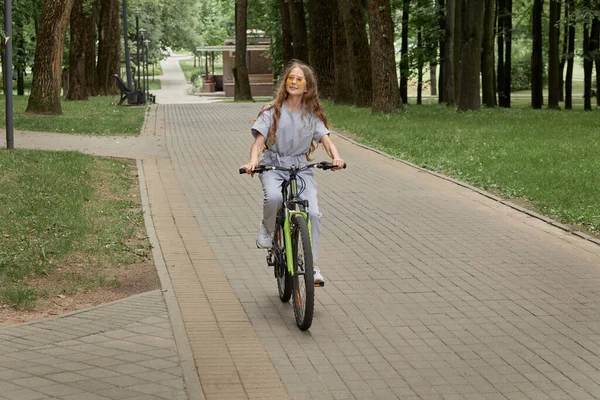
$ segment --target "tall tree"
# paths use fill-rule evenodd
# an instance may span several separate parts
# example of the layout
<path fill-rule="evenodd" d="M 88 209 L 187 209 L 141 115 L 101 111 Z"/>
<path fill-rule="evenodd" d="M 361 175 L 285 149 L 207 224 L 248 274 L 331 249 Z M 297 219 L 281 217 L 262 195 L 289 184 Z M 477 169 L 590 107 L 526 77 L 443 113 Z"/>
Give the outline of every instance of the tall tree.
<path fill-rule="evenodd" d="M 502 104 L 502 107 L 510 108 L 511 102 L 511 94 L 512 86 L 511 88 L 512 72 L 512 33 L 513 29 L 512 24 L 512 16 L 513 12 L 512 7 L 512 0 L 505 0 L 505 8 L 506 16 L 504 22 L 505 33 L 504 38 L 505 43 L 504 50 L 505 54 L 504 59 L 504 67 L 503 82 L 504 96 Z"/>
<path fill-rule="evenodd" d="M 497 3 L 497 71 L 496 76 L 497 82 L 496 89 L 498 93 L 498 103 L 500 107 L 504 107 L 505 102 L 504 97 L 509 95 L 507 94 L 504 88 L 504 67 L 505 47 L 504 49 L 505 41 L 505 16 L 506 8 L 505 4 L 506 0 L 498 0 Z"/>
<path fill-rule="evenodd" d="M 42 16 L 37 37 L 37 42 L 34 65 L 34 72 L 31 91 L 26 112 L 41 114 L 62 114 L 60 99 L 61 91 L 61 69 L 64 38 L 72 6 L 74 0 L 44 0 Z"/>
<path fill-rule="evenodd" d="M 289 4 L 289 8 L 290 20 L 292 28 L 294 58 L 309 64 L 308 41 L 303 0 L 288 0 Z"/>
<path fill-rule="evenodd" d="M 367 33 L 365 17 L 362 6 L 361 0 L 338 0 L 338 5 L 343 16 L 346 35 L 347 48 L 349 52 L 349 72 L 351 73 L 354 90 L 354 104 L 359 107 L 370 107 L 372 103 L 372 72 L 371 55 Z"/>
<path fill-rule="evenodd" d="M 308 0 L 310 34 L 309 39 L 310 61 L 316 73 L 318 82 L 319 94 L 322 98 L 333 99 L 334 95 L 334 75 L 333 44 L 331 39 L 333 34 L 333 3 L 316 0 Z"/>
<path fill-rule="evenodd" d="M 497 39 L 498 47 L 497 85 L 498 99 L 498 103 L 500 107 L 509 108 L 510 104 L 511 82 L 512 78 L 511 74 L 512 64 L 512 0 L 498 0 L 498 35 Z"/>
<path fill-rule="evenodd" d="M 496 98 L 494 88 L 494 39 L 495 5 L 495 0 L 485 0 L 485 8 L 483 32 L 482 53 L 482 100 L 484 105 L 488 107 L 496 107 Z"/>
<path fill-rule="evenodd" d="M 235 83 L 235 92 L 234 96 L 235 100 L 252 100 L 251 88 L 249 80 L 246 60 L 247 44 L 247 0 L 236 0 L 235 16 L 236 24 L 236 37 L 235 60 L 233 71 Z"/>
<path fill-rule="evenodd" d="M 335 77 L 334 84 L 334 102 L 340 104 L 354 104 L 353 84 L 350 64 L 349 57 L 350 52 L 347 45 L 345 27 L 342 14 L 338 6 L 333 6 L 333 17 L 334 25 L 333 34 L 334 68 Z"/>
<path fill-rule="evenodd" d="M 280 14 L 282 37 L 282 48 L 283 65 L 286 65 L 294 58 L 292 29 L 291 25 L 288 0 L 280 0 Z"/>
<path fill-rule="evenodd" d="M 454 76 L 455 72 L 454 68 L 455 64 L 454 57 L 455 27 L 455 0 L 447 0 L 446 7 L 446 19 L 445 42 L 445 57 L 443 61 L 444 68 L 443 83 L 445 91 L 444 96 L 445 102 L 450 106 L 454 106 L 455 104 Z"/>
<path fill-rule="evenodd" d="M 86 31 L 84 9 L 84 0 L 74 0 L 70 20 L 70 35 L 69 68 L 69 90 L 66 96 L 66 100 L 87 100 L 88 96 L 86 85 L 85 54 L 85 39 Z"/>
<path fill-rule="evenodd" d="M 599 67 L 600 59 L 600 21 L 597 13 L 593 18 L 591 33 L 590 44 L 590 53 L 593 55 L 596 67 L 596 86 L 595 90 L 596 104 L 600 107 L 600 81 L 599 83 L 600 75 Z M 598 5 L 600 7 L 600 1 Z M 592 66 L 590 69 L 594 68 Z M 597 12 L 600 12 L 598 9 Z"/>
<path fill-rule="evenodd" d="M 87 94 L 90 96 L 95 96 L 99 94 L 97 80 L 96 67 L 97 52 L 96 48 L 97 34 L 97 27 L 99 24 L 100 4 L 100 0 L 93 0 L 91 6 L 91 11 L 84 15 L 84 26 L 86 27 L 85 36 L 85 71 L 89 71 L 86 75 L 86 82 Z"/>
<path fill-rule="evenodd" d="M 540 109 L 543 104 L 543 90 L 542 86 L 543 82 L 543 69 L 542 46 L 542 22 L 543 0 L 534 0 L 532 14 L 532 29 L 533 33 L 532 48 L 532 59 L 531 66 L 532 70 L 531 75 L 532 85 L 532 98 L 531 102 L 534 109 Z"/>
<path fill-rule="evenodd" d="M 439 67 L 438 92 L 438 102 L 441 103 L 445 102 L 445 91 L 444 82 L 445 68 L 444 61 L 446 57 L 445 38 L 446 23 L 445 18 L 445 0 L 437 0 L 438 12 L 438 22 L 440 33 L 438 46 L 439 48 L 439 60 L 440 58 Z"/>
<path fill-rule="evenodd" d="M 548 70 L 548 109 L 559 109 L 559 97 L 560 87 L 559 70 L 560 66 L 559 51 L 559 29 L 558 24 L 560 17 L 560 5 L 559 0 L 549 0 L 549 6 L 550 10 L 549 17 L 549 47 Z"/>
<path fill-rule="evenodd" d="M 391 5 L 389 0 L 367 0 L 370 31 L 373 86 L 373 94 L 372 111 L 388 113 L 397 110 L 402 104 L 398 87 L 395 63 L 394 36 L 394 31 L 391 14 Z"/>
<path fill-rule="evenodd" d="M 575 23 L 570 22 L 568 28 L 568 41 L 567 68 L 565 82 L 565 109 L 572 109 L 572 87 L 574 62 L 575 40 L 575 34 L 576 32 Z M 574 12 L 575 0 L 567 0 L 567 6 L 570 12 Z"/>
<path fill-rule="evenodd" d="M 97 72 L 97 81 L 99 93 L 106 95 L 119 93 L 116 84 L 112 78 L 113 73 L 120 75 L 120 37 L 119 0 L 101 0 L 99 35 Z"/>
<path fill-rule="evenodd" d="M 590 22 L 591 17 L 586 15 L 584 20 L 583 29 L 583 51 L 584 63 L 583 61 L 584 69 L 584 110 L 591 111 L 591 95 L 593 60 L 593 21 L 592 22 L 592 35 L 590 35 Z M 586 10 L 590 9 L 590 0 L 584 0 L 583 5 Z"/>
<path fill-rule="evenodd" d="M 400 72 L 400 92 L 403 104 L 408 104 L 408 81 L 410 72 L 409 63 L 409 40 L 408 36 L 409 32 L 409 22 L 410 4 L 410 0 L 403 0 L 402 5 L 402 14 L 401 47 Z"/>
<path fill-rule="evenodd" d="M 559 71 L 559 101 L 565 101 L 564 96 L 564 70 L 566 65 L 568 54 L 569 28 L 569 8 L 568 1 L 565 1 L 564 13 L 564 17 L 562 21 L 563 31 L 562 51 L 561 51 Z"/>
<path fill-rule="evenodd" d="M 460 95 L 458 105 L 459 110 L 463 111 L 472 110 L 479 110 L 481 106 L 480 89 L 481 53 L 481 48 L 483 36 L 483 23 L 485 7 L 485 0 L 464 0 L 464 9 L 465 19 L 462 25 L 462 47 L 461 56 L 462 60 L 460 86 Z"/>
<path fill-rule="evenodd" d="M 455 0 L 455 20 L 454 27 L 455 31 L 454 40 L 454 79 L 455 101 L 457 103 L 459 102 L 461 93 L 462 66 L 464 60 L 462 59 L 463 33 L 463 26 L 466 17 L 465 6 L 466 0 Z"/>

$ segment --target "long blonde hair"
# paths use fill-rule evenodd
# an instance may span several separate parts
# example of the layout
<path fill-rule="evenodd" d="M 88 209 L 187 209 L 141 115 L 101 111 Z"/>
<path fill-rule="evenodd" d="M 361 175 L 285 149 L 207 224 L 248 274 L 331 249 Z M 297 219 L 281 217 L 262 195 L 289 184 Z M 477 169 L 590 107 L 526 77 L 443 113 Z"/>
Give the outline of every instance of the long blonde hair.
<path fill-rule="evenodd" d="M 305 77 L 307 90 L 302 97 L 302 105 L 303 117 L 312 111 L 317 118 L 321 120 L 327 129 L 329 129 L 329 124 L 322 105 L 319 101 L 317 83 L 315 75 L 311 67 L 299 60 L 291 60 L 281 76 L 275 94 L 274 99 L 263 107 L 259 113 L 259 117 L 266 110 L 273 109 L 272 117 L 272 121 L 265 144 L 265 149 L 274 146 L 276 139 L 276 133 L 281 114 L 281 108 L 288 95 L 286 88 L 286 81 L 292 70 L 297 67 L 303 71 Z M 309 150 L 306 154 L 307 160 L 311 161 L 310 155 L 317 149 L 318 145 L 313 139 Z"/>

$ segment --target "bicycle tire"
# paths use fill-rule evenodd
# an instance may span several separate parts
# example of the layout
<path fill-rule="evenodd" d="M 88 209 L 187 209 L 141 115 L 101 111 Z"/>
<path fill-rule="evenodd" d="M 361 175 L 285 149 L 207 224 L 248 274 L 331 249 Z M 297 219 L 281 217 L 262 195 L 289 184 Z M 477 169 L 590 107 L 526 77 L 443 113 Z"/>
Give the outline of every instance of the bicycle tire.
<path fill-rule="evenodd" d="M 274 236 L 274 244 L 276 252 L 276 261 L 274 267 L 274 272 L 277 282 L 278 292 L 280 300 L 285 303 L 290 300 L 292 293 L 292 285 L 293 287 L 292 277 L 288 271 L 285 253 L 285 243 L 283 227 L 280 225 Z"/>
<path fill-rule="evenodd" d="M 297 214 L 292 217 L 292 233 L 293 261 L 295 272 L 293 278 L 293 306 L 295 318 L 298 328 L 304 331 L 310 328 L 312 324 L 314 309 L 314 287 L 313 264 L 313 258 L 311 244 L 307 224 L 302 215 Z M 304 298 L 300 295 L 304 292 Z"/>

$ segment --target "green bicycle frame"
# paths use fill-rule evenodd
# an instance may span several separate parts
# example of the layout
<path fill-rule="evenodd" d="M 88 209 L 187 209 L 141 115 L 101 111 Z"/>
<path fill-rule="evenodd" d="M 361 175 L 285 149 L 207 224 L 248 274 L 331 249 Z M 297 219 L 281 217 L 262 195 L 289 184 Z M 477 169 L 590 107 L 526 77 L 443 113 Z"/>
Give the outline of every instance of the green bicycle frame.
<path fill-rule="evenodd" d="M 308 217 L 308 213 L 301 211 L 291 211 L 286 208 L 286 214 L 284 224 L 284 237 L 286 256 L 287 269 L 290 274 L 290 276 L 294 276 L 293 254 L 291 234 L 291 220 L 294 215 L 300 214 L 307 221 L 307 225 L 309 234 L 309 239 L 312 247 L 312 242 L 311 223 Z M 296 196 L 296 192 L 297 188 L 295 179 L 291 183 L 291 191 L 292 197 Z"/>

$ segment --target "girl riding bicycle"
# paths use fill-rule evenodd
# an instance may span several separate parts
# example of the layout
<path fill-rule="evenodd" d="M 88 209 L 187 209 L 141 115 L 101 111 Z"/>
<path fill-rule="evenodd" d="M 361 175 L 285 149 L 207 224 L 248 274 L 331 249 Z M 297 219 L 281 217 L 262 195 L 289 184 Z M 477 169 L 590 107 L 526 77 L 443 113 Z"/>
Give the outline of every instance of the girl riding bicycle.
<path fill-rule="evenodd" d="M 344 163 L 340 156 L 337 148 L 330 139 L 328 121 L 318 97 L 317 85 L 315 75 L 309 66 L 294 59 L 284 71 L 273 100 L 262 108 L 252 128 L 252 133 L 255 139 L 250 149 L 250 161 L 241 167 L 253 172 L 259 162 L 259 154 L 263 151 L 260 165 L 274 165 L 286 167 L 293 165 L 299 166 L 306 163 L 320 142 L 335 166 L 334 170 L 342 168 Z M 260 175 L 264 193 L 263 210 L 263 218 L 260 224 L 256 243 L 258 248 L 269 248 L 272 244 L 272 236 L 275 229 L 277 212 L 282 202 L 281 186 L 287 176 L 286 172 L 273 170 L 265 172 Z M 311 168 L 298 174 L 304 183 L 300 197 L 309 202 L 309 215 L 311 226 L 313 260 L 316 265 L 321 221 L 317 198 L 317 187 Z M 314 265 L 314 284 L 324 283 L 320 270 Z"/>

